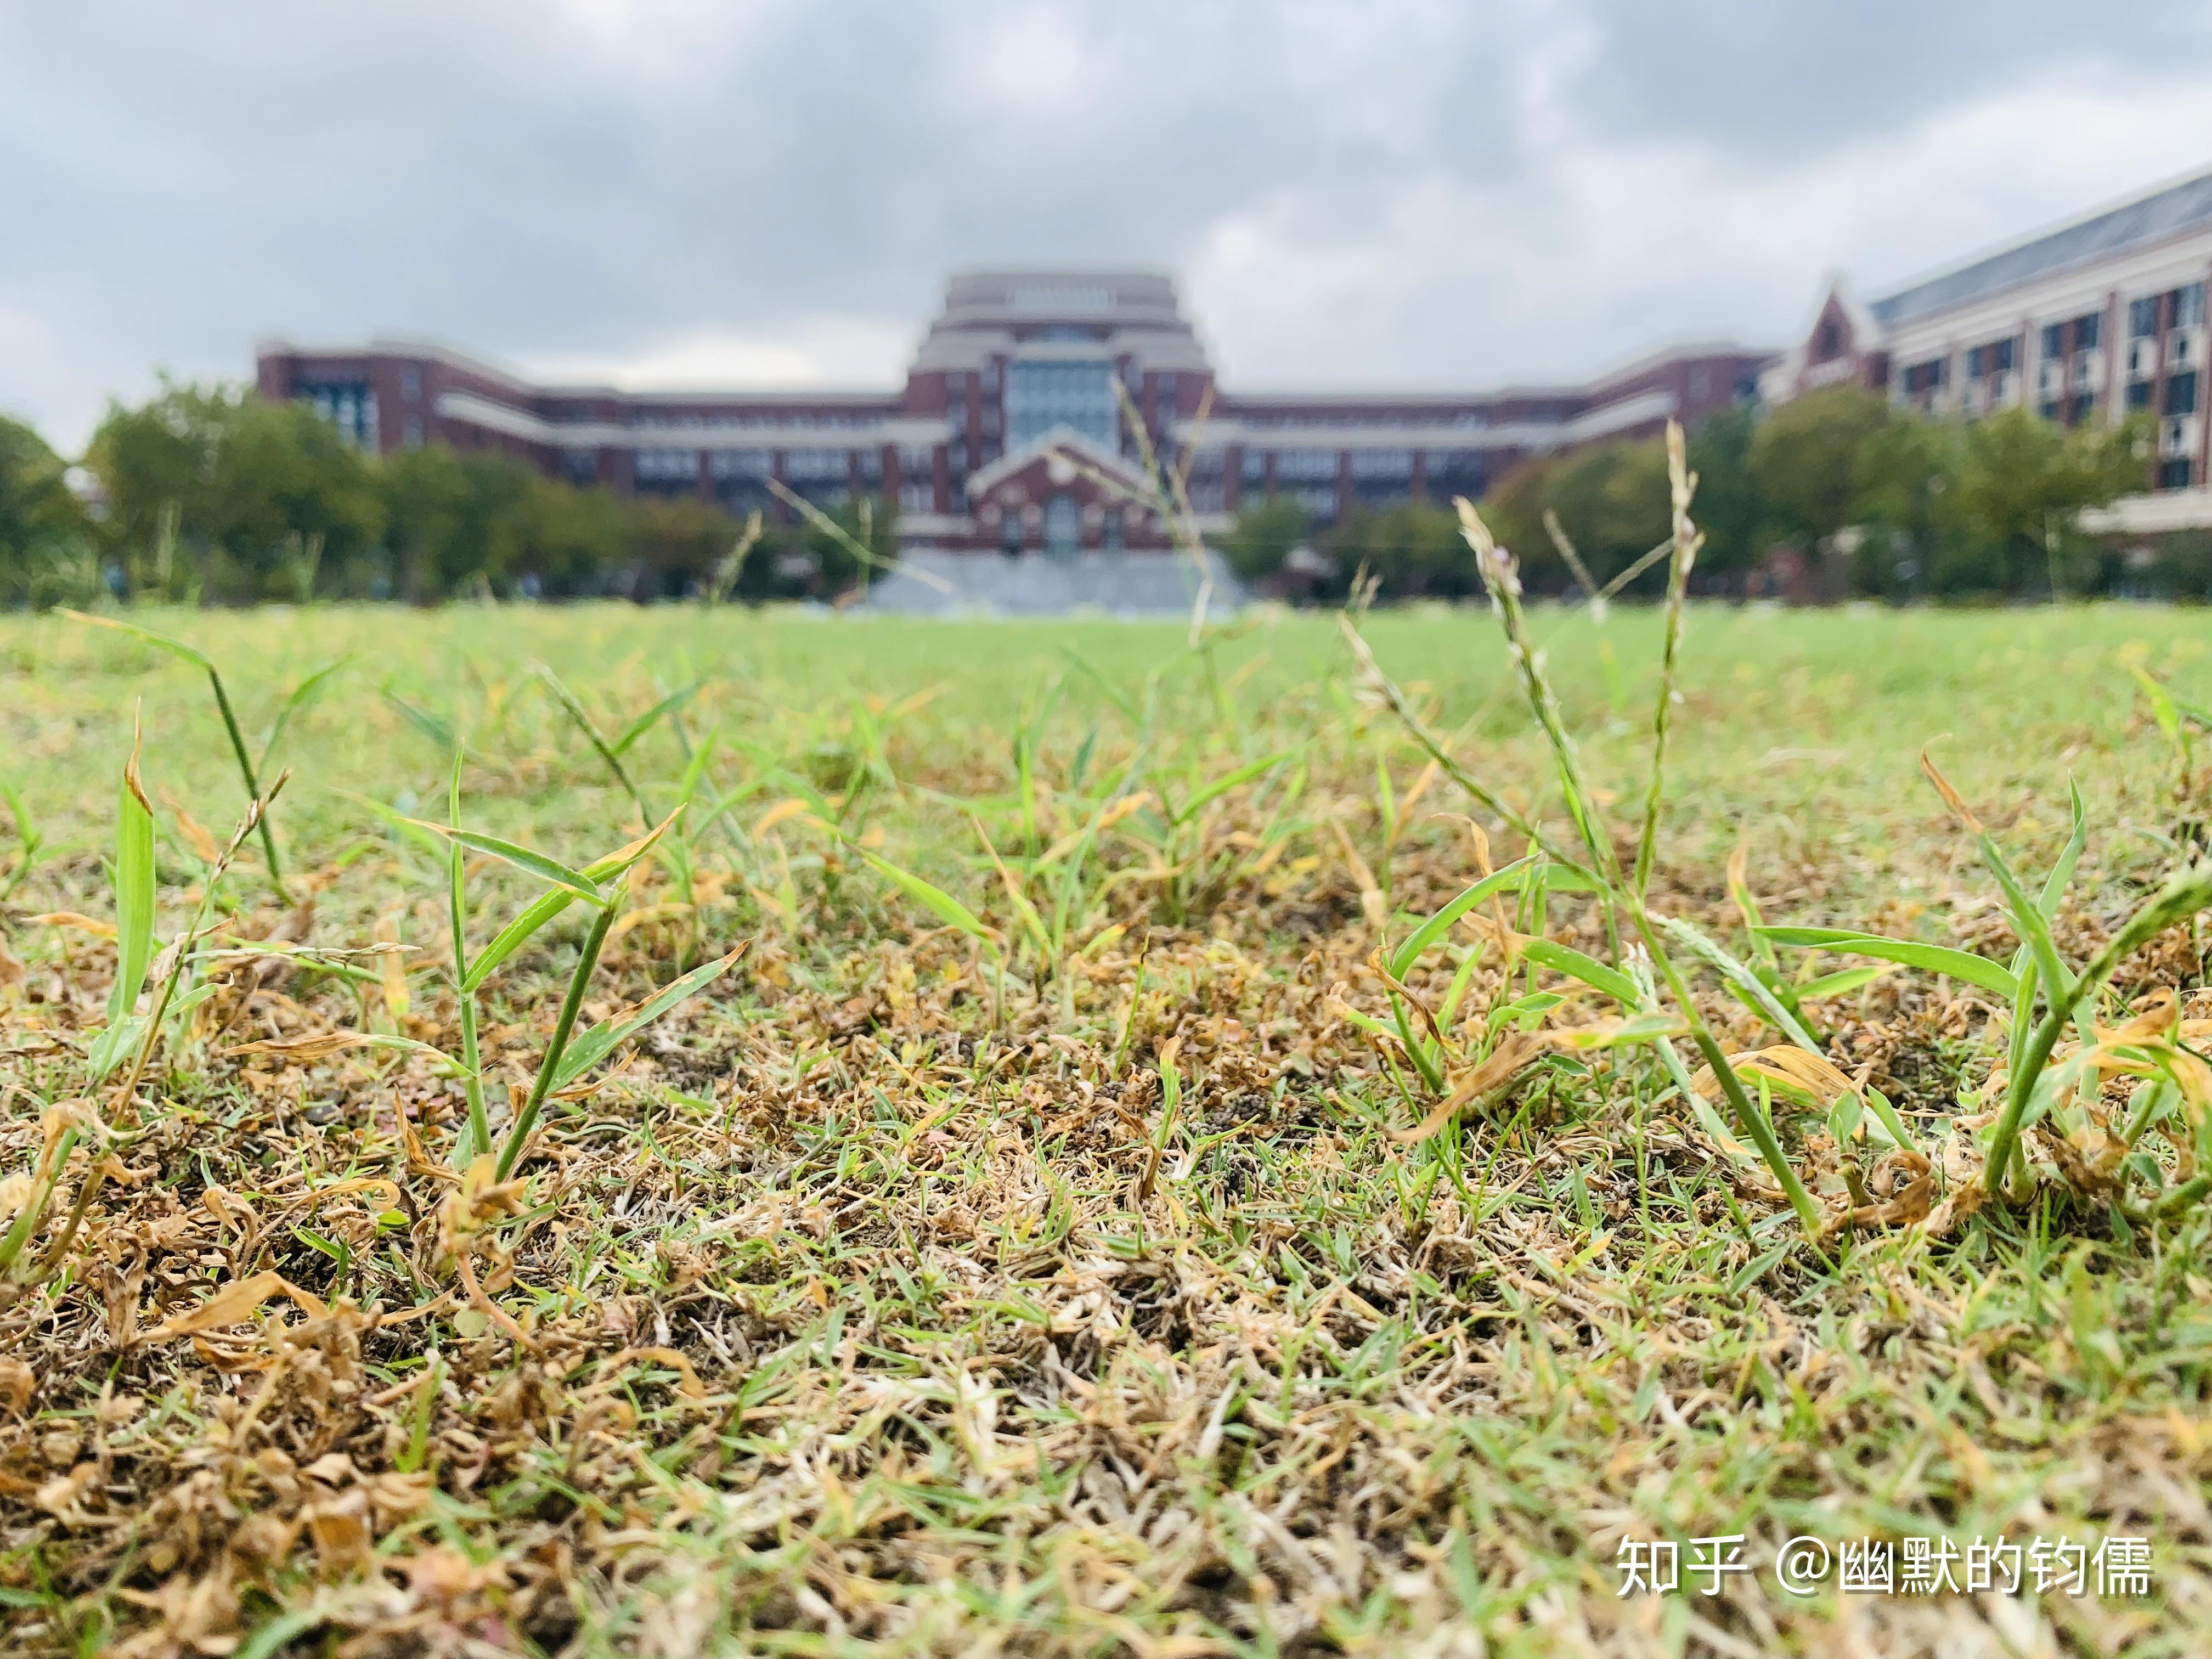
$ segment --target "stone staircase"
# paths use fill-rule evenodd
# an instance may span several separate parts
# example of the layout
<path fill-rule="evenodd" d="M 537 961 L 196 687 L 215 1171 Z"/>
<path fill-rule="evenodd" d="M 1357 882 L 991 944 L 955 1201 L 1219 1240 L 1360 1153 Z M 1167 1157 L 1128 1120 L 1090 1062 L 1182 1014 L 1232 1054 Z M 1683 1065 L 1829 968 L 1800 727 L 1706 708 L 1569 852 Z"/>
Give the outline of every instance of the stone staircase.
<path fill-rule="evenodd" d="M 1148 551 L 1003 554 L 930 550 L 903 553 L 898 570 L 872 584 L 861 607 L 877 611 L 950 617 L 1010 617 L 1097 614 L 1126 618 L 1188 617 L 1199 586 L 1199 574 L 1187 555 Z M 1244 589 L 1218 554 L 1209 550 L 1206 556 L 1213 586 L 1207 606 L 1211 614 L 1226 614 L 1245 603 Z"/>

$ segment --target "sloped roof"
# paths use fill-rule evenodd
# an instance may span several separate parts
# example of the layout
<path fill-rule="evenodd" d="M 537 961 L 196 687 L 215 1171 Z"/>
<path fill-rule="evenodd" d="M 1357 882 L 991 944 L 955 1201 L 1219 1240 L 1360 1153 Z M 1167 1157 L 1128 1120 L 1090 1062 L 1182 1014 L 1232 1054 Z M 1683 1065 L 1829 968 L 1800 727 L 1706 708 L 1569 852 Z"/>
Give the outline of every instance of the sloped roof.
<path fill-rule="evenodd" d="M 1152 494 L 1150 480 L 1135 464 L 1105 449 L 1070 426 L 1057 425 L 1019 448 L 1009 452 L 971 474 L 966 485 L 966 494 L 979 499 L 1002 481 L 1057 451 L 1066 453 L 1099 472 L 1116 479 L 1145 497 Z"/>
<path fill-rule="evenodd" d="M 2212 171 L 2207 171 L 1911 285 L 1873 302 L 1869 308 L 1882 325 L 1895 326 L 2090 261 L 2198 228 L 2212 228 Z"/>

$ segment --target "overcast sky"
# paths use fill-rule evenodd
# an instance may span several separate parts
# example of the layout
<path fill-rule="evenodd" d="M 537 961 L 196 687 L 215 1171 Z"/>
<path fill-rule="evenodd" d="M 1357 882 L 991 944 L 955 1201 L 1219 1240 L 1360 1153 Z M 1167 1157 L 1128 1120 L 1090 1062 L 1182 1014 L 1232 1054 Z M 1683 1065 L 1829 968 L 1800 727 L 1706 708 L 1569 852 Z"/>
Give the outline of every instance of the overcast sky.
<path fill-rule="evenodd" d="M 185 377 L 245 377 L 259 335 L 339 342 L 382 331 L 429 334 L 526 370 L 637 383 L 891 385 L 955 265 L 1000 263 L 1147 264 L 1175 272 L 1227 384 L 1256 389 L 1470 386 L 1575 377 L 1677 338 L 1781 343 L 1802 327 L 1824 271 L 1841 266 L 1866 292 L 2212 160 L 2212 6 L 2133 0 L 1812 5 L 1781 0 L 388 0 L 337 8 L 282 0 L 76 0 L 0 8 L 0 409 L 35 419 L 63 448 L 81 445 L 109 396 L 142 397 L 160 368 Z"/>

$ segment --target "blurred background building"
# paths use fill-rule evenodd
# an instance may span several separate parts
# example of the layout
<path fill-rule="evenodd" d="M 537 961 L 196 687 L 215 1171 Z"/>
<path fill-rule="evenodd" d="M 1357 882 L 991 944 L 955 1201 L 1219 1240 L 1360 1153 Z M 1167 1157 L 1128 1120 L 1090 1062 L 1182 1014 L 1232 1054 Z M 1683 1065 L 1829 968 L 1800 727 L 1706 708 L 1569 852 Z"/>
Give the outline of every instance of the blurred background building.
<path fill-rule="evenodd" d="M 332 349 L 270 340 L 258 351 L 258 386 L 264 397 L 309 402 L 360 447 L 380 453 L 434 441 L 521 455 L 548 474 L 631 495 L 698 495 L 739 513 L 786 511 L 770 480 L 823 507 L 866 494 L 896 502 L 902 544 L 918 550 L 1131 550 L 1165 547 L 1165 527 L 1148 510 L 1146 450 L 1186 469 L 1189 502 L 1203 530 L 1221 528 L 1249 498 L 1291 495 L 1321 526 L 1358 507 L 1478 495 L 1522 459 L 1596 439 L 1640 435 L 1750 399 L 1771 353 L 1721 343 L 1664 350 L 1584 384 L 1419 393 L 1252 392 L 1218 386 L 1204 346 L 1167 276 L 1134 271 L 975 271 L 956 275 L 900 388 L 850 392 L 641 391 L 536 385 L 443 347 L 398 337 Z"/>
<path fill-rule="evenodd" d="M 1840 276 L 1829 283 L 1805 337 L 1761 375 L 1762 398 L 1778 404 L 1824 385 L 1856 380 L 1924 412 L 1972 417 L 2022 404 L 2068 426 L 2150 415 L 2155 434 L 2145 495 L 2126 498 L 2098 517 L 2106 528 L 2141 532 L 2212 526 L 2212 426 L 2205 420 L 2206 294 L 2212 274 L 2212 170 L 2203 171 L 2031 235 L 1869 300 L 1859 300 Z"/>

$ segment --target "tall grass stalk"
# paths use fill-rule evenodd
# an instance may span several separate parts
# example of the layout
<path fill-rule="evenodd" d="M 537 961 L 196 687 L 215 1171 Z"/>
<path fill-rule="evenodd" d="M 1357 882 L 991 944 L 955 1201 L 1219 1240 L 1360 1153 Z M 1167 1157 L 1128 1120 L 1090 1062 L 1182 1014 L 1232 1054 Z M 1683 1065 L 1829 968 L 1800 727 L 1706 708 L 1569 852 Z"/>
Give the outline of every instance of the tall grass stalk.
<path fill-rule="evenodd" d="M 1782 1149 L 1771 1122 L 1753 1102 L 1698 1006 L 1664 940 L 1662 931 L 1645 907 L 1643 884 L 1623 872 L 1540 656 L 1531 640 L 1517 571 L 1510 554 L 1498 545 L 1471 503 L 1461 497 L 1455 502 L 1463 531 L 1501 623 L 1524 693 L 1553 751 L 1570 817 L 1607 897 L 1627 915 L 1688 1028 L 1691 1040 L 1714 1075 L 1729 1103 L 1812 1238 L 1821 1234 L 1821 1212 Z M 1698 544 L 1687 515 L 1686 489 L 1676 510 L 1671 589 L 1685 583 Z M 1655 788 L 1663 787 L 1663 750 L 1654 746 Z M 1674 693 L 1670 674 L 1659 688 L 1662 707 Z M 1655 732 L 1663 733 L 1667 722 L 1663 713 L 1655 718 Z"/>
<path fill-rule="evenodd" d="M 1697 478 L 1687 471 L 1683 433 L 1679 422 L 1669 421 L 1665 434 L 1669 480 L 1673 549 L 1666 600 L 1660 686 L 1655 705 L 1650 771 L 1636 860 L 1633 884 L 1639 897 L 1646 892 L 1655 854 L 1657 826 L 1664 793 L 1665 767 L 1676 688 L 1677 665 L 1683 631 L 1689 575 L 1704 538 L 1690 520 L 1689 508 Z"/>
<path fill-rule="evenodd" d="M 616 905 L 611 902 L 600 903 L 580 953 L 552 1032 L 526 1100 L 512 1125 L 497 1158 L 496 1179 L 505 1182 L 533 1130 L 574 1030 L 586 989 L 614 918 Z"/>

